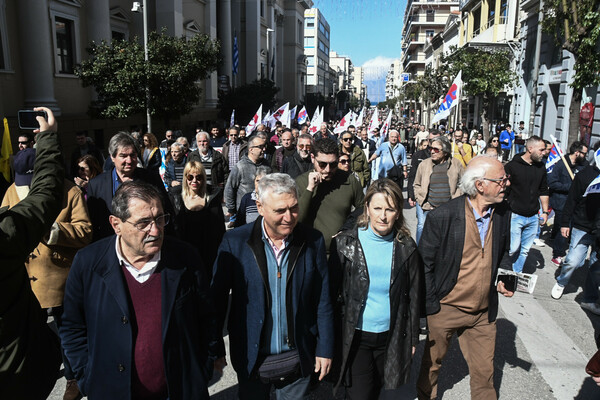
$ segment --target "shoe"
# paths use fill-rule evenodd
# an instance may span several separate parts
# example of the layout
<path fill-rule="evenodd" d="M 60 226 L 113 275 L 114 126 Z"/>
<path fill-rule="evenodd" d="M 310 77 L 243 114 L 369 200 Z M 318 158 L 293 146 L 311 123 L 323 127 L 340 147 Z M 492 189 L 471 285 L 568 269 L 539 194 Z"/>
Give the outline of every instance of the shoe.
<path fill-rule="evenodd" d="M 539 247 L 545 247 L 545 242 L 540 239 L 536 238 L 536 240 L 535 238 L 533 244 Z"/>
<path fill-rule="evenodd" d="M 596 303 L 588 303 L 582 302 L 580 305 L 582 309 L 589 311 L 593 313 L 593 314 L 600 315 L 600 306 Z"/>
<path fill-rule="evenodd" d="M 557 300 L 561 298 L 564 290 L 564 287 L 559 285 L 558 283 L 555 283 L 554 287 L 552 288 L 551 295 L 552 298 Z"/>
<path fill-rule="evenodd" d="M 560 257 L 555 257 L 551 259 L 551 262 L 557 266 L 558 268 L 561 264 L 563 259 L 563 257 L 558 256 Z"/>
<path fill-rule="evenodd" d="M 63 400 L 78 400 L 82 399 L 83 396 L 80 391 L 76 380 L 72 379 L 74 380 L 67 380 L 65 392 L 63 396 Z"/>

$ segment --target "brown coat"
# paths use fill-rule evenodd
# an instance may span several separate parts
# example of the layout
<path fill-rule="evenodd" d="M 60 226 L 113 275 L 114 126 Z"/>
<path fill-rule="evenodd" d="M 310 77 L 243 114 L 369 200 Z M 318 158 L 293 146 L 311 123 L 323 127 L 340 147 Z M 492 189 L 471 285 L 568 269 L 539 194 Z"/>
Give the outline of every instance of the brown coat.
<path fill-rule="evenodd" d="M 433 209 L 428 200 L 430 178 L 433 171 L 433 160 L 429 158 L 422 161 L 419 165 L 417 169 L 414 184 L 414 194 L 416 200 L 423 210 L 429 210 Z M 447 174 L 450 188 L 451 199 L 453 199 L 458 197 L 463 194 L 459 188 L 459 183 L 464 171 L 460 161 L 450 158 L 446 161 L 448 170 Z"/>
<path fill-rule="evenodd" d="M 30 254 L 25 264 L 27 269 L 32 289 L 42 308 L 56 307 L 62 305 L 63 301 L 66 279 L 76 252 L 83 247 L 91 242 L 92 236 L 92 227 L 85 199 L 80 189 L 71 182 L 64 180 L 64 197 L 61 211 L 51 229 L 56 232 L 56 244 L 48 245 L 49 236 L 47 235 Z M 20 201 L 14 183 L 8 189 L 2 202 L 2 207 L 6 206 L 13 207 Z"/>

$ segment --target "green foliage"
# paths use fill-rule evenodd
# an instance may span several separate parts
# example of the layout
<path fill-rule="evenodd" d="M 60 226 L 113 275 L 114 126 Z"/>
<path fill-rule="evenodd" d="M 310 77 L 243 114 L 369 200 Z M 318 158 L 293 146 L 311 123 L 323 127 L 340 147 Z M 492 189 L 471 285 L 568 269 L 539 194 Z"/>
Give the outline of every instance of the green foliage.
<path fill-rule="evenodd" d="M 575 75 L 571 87 L 580 90 L 588 86 L 600 85 L 600 2 L 596 0 L 544 0 L 544 18 L 542 24 L 543 30 L 553 36 L 557 43 L 574 55 L 575 63 L 574 67 Z"/>
<path fill-rule="evenodd" d="M 168 36 L 164 31 L 160 34 L 154 32 L 150 33 L 148 41 L 149 62 L 145 63 L 143 46 L 135 39 L 131 41 L 116 40 L 111 43 L 92 44 L 88 51 L 91 57 L 76 68 L 76 74 L 82 81 L 83 86 L 93 86 L 98 94 L 98 100 L 93 102 L 90 108 L 91 113 L 96 117 L 115 119 L 145 112 L 146 106 L 146 86 L 149 90 L 151 115 L 166 119 L 177 118 L 190 112 L 199 101 L 201 92 L 199 81 L 208 78 L 211 72 L 215 70 L 219 64 L 219 44 L 205 35 L 197 35 L 189 39 L 183 37 L 179 38 Z"/>
<path fill-rule="evenodd" d="M 420 89 L 418 90 L 426 101 L 434 101 L 446 94 L 450 83 L 453 78 L 450 77 L 447 71 L 443 74 L 442 69 L 433 69 L 429 64 L 425 69 L 423 76 L 417 76 L 416 83 Z"/>
<path fill-rule="evenodd" d="M 449 83 L 462 69 L 463 94 L 470 96 L 482 96 L 484 103 L 489 104 L 489 101 L 500 93 L 508 88 L 513 87 L 516 81 L 517 77 L 510 67 L 510 57 L 508 52 L 502 51 L 487 52 L 481 50 L 463 47 L 450 53 L 448 56 L 442 56 L 443 69 L 448 71 Z M 445 85 L 447 90 L 448 84 Z"/>
<path fill-rule="evenodd" d="M 384 109 L 386 108 L 393 109 L 398 101 L 398 97 L 394 98 L 387 99 L 384 101 L 377 103 L 377 107 L 380 109 Z"/>
<path fill-rule="evenodd" d="M 236 121 L 244 126 L 255 114 L 262 103 L 264 113 L 271 109 L 276 105 L 275 96 L 279 90 L 275 85 L 273 81 L 266 79 L 256 80 L 249 84 L 239 86 L 227 93 L 221 92 L 219 98 L 220 117 L 228 121 L 233 109 L 236 109 Z"/>

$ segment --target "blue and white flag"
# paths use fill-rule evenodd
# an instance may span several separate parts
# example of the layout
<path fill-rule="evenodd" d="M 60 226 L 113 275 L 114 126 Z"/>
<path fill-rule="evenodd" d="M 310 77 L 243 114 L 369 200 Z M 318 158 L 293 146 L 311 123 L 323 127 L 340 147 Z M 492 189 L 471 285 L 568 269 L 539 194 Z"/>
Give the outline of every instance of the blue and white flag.
<path fill-rule="evenodd" d="M 557 143 L 555 137 L 551 135 L 553 145 L 551 149 L 545 165 L 547 173 L 551 173 L 554 167 L 557 163 L 561 161 L 561 157 L 565 156 L 564 155 L 560 147 Z"/>
<path fill-rule="evenodd" d="M 232 71 L 233 75 L 237 75 L 238 73 L 239 59 L 239 53 L 237 41 L 237 36 L 235 33 L 234 35 L 233 51 L 232 60 Z"/>
<path fill-rule="evenodd" d="M 308 118 L 308 114 L 305 107 L 304 105 L 298 114 L 298 124 L 300 124 L 300 125 L 306 122 Z"/>
<path fill-rule="evenodd" d="M 452 84 L 450 88 L 445 96 L 443 101 L 434 117 L 431 122 L 432 124 L 440 120 L 448 118 L 450 114 L 450 110 L 460 102 L 460 95 L 462 88 L 463 83 L 461 77 L 462 71 L 459 72 Z"/>
<path fill-rule="evenodd" d="M 600 193 L 600 175 L 593 180 L 587 188 L 583 196 L 584 197 L 585 197 L 589 194 Z M 600 166 L 600 147 L 595 153 L 594 155 L 595 161 L 597 167 Z"/>
<path fill-rule="evenodd" d="M 294 108 L 290 110 L 290 121 L 295 119 L 296 118 L 297 106 L 294 106 Z M 289 125 L 288 127 L 290 127 Z"/>

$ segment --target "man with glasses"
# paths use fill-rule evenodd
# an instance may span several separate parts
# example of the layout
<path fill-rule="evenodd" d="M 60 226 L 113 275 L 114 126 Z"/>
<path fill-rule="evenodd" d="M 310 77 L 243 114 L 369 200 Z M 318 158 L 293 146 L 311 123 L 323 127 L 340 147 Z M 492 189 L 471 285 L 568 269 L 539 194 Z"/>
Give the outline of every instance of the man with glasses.
<path fill-rule="evenodd" d="M 226 166 L 222 153 L 215 150 L 210 144 L 210 137 L 208 133 L 204 131 L 202 131 L 196 134 L 196 140 L 198 148 L 190 154 L 188 161 L 196 161 L 202 163 L 206 173 L 208 186 L 217 185 L 223 188 L 225 181 Z"/>
<path fill-rule="evenodd" d="M 511 223 L 510 255 L 513 259 L 513 271 L 521 273 L 530 249 L 533 243 L 540 225 L 544 225 L 548 219 L 549 199 L 549 190 L 547 182 L 547 175 L 545 165 L 541 162 L 546 148 L 544 140 L 537 136 L 533 136 L 527 140 L 525 152 L 514 156 L 512 160 L 505 166 L 506 173 L 511 176 L 511 183 L 507 198 L 512 212 Z M 537 215 L 541 205 L 542 210 L 541 217 Z"/>
<path fill-rule="evenodd" d="M 114 235 L 93 244 L 80 251 L 75 258 L 66 284 L 63 319 L 60 334 L 66 355 L 70 362 L 82 393 L 90 398 L 188 398 L 209 399 L 207 384 L 211 377 L 218 337 L 213 304 L 209 300 L 209 282 L 199 254 L 192 246 L 177 239 L 163 235 L 170 216 L 164 213 L 159 190 L 143 182 L 126 182 L 121 185 L 113 198 L 110 222 Z"/>
<path fill-rule="evenodd" d="M 441 136 L 432 139 L 429 148 L 431 156 L 419 164 L 415 175 L 414 186 L 414 194 L 416 202 L 417 220 L 416 242 L 419 243 L 427 215 L 432 210 L 454 198 L 459 197 L 462 193 L 459 188 L 459 183 L 464 170 L 460 162 L 451 156 L 451 144 L 447 138 Z"/>
<path fill-rule="evenodd" d="M 340 153 L 350 157 L 350 170 L 357 176 L 362 187 L 367 187 L 371 177 L 371 171 L 365 153 L 361 150 L 359 146 L 354 145 L 354 136 L 350 131 L 346 131 L 341 134 L 340 147 Z"/>
<path fill-rule="evenodd" d="M 333 235 L 336 234 L 354 208 L 362 207 L 364 198 L 363 191 L 359 181 L 352 174 L 338 170 L 339 149 L 335 140 L 327 138 L 315 141 L 313 153 L 311 157 L 314 169 L 299 176 L 296 180 L 299 191 L 299 221 L 312 227 L 322 232 L 328 251 Z"/>
<path fill-rule="evenodd" d="M 18 145 L 19 151 L 20 151 L 27 148 L 33 148 L 34 144 L 34 140 L 33 137 L 34 136 L 29 133 L 21 133 L 18 138 Z"/>
<path fill-rule="evenodd" d="M 471 399 L 497 399 L 497 394 L 494 385 L 494 357 L 496 337 L 496 320 L 498 309 L 498 292 L 510 298 L 514 293 L 507 290 L 501 281 L 496 287 L 495 280 L 498 269 L 511 266 L 508 254 L 509 244 L 510 211 L 503 201 L 506 189 L 510 183 L 501 163 L 491 157 L 481 156 L 472 159 L 462 177 L 459 189 L 466 194 L 444 203 L 428 214 L 418 250 L 423 259 L 426 289 L 426 311 L 429 330 L 417 384 L 418 398 L 422 400 L 437 398 L 437 386 L 439 373 L 451 339 L 457 333 L 461 349 L 469 368 Z M 434 139 L 434 146 L 439 142 Z"/>
<path fill-rule="evenodd" d="M 298 142 L 296 146 L 296 152 L 290 157 L 285 158 L 282 165 L 281 172 L 290 175 L 294 180 L 300 175 L 312 169 L 313 166 L 311 158 L 311 151 L 313 144 L 313 137 L 309 134 L 303 133 L 298 136 Z"/>
<path fill-rule="evenodd" d="M 394 180 L 400 187 L 402 190 L 404 178 L 407 178 L 407 162 L 406 151 L 403 145 L 399 141 L 399 132 L 393 128 L 389 133 L 389 141 L 381 145 L 370 158 L 369 163 L 381 156 L 377 178 L 387 177 Z M 390 172 L 394 169 L 400 169 L 402 174 L 402 178 L 399 178 L 396 174 L 391 177 Z"/>
<path fill-rule="evenodd" d="M 239 207 L 242 198 L 245 194 L 254 190 L 254 180 L 258 166 L 269 166 L 268 162 L 264 159 L 264 155 L 266 146 L 266 138 L 261 134 L 259 135 L 253 135 L 248 142 L 248 154 L 242 156 L 240 160 L 233 168 L 230 173 L 224 190 L 225 204 L 228 210 L 227 217 L 233 217 Z"/>

